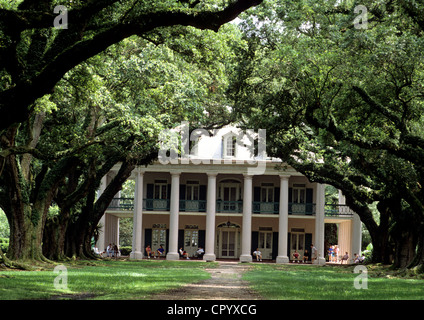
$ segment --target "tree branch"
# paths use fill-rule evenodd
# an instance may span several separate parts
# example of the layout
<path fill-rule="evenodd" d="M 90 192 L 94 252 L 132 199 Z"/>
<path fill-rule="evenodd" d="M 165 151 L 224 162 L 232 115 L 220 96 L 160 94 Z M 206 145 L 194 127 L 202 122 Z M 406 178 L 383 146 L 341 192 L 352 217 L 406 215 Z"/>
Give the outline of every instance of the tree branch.
<path fill-rule="evenodd" d="M 101 32 L 88 39 L 72 44 L 47 63 L 38 75 L 31 79 L 22 81 L 11 88 L 0 93 L 0 130 L 6 128 L 13 123 L 25 121 L 32 111 L 32 103 L 38 98 L 50 92 L 63 75 L 77 65 L 91 57 L 103 51 L 111 45 L 133 35 L 140 35 L 159 27 L 168 27 L 177 25 L 190 26 L 200 29 L 210 29 L 216 31 L 224 24 L 233 20 L 242 12 L 253 6 L 260 4 L 264 0 L 239 0 L 233 2 L 221 11 L 194 12 L 166 11 L 161 10 L 142 14 L 128 22 L 119 24 Z M 97 11 L 114 0 L 103 0 L 98 6 L 90 7 L 92 11 Z M 26 24 L 32 28 L 41 27 L 34 21 Z M 15 112 L 10 112 L 12 106 Z M 45 21 L 41 26 L 46 27 Z M 96 0 L 89 3 L 97 3 Z M 80 13 L 88 16 L 88 13 Z"/>

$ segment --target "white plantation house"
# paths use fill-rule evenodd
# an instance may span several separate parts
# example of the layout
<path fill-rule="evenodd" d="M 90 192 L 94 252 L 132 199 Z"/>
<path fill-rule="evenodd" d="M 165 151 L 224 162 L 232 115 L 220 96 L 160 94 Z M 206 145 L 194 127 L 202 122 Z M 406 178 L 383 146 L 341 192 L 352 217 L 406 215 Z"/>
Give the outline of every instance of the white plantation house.
<path fill-rule="evenodd" d="M 344 204 L 343 196 L 339 195 L 339 205 L 329 205 L 325 203 L 325 185 L 312 183 L 303 175 L 276 159 L 267 158 L 261 147 L 265 137 L 263 132 L 245 132 L 233 127 L 226 127 L 210 134 L 202 130 L 194 130 L 190 136 L 190 154 L 181 158 L 172 157 L 172 150 L 159 155 L 160 160 L 149 166 L 136 168 L 131 178 L 136 180 L 134 198 L 120 198 L 119 194 L 110 204 L 101 221 L 103 229 L 97 245 L 102 252 L 109 243 L 119 243 L 119 218 L 133 217 L 133 232 L 132 259 L 143 259 L 146 254 L 145 249 L 148 244 L 155 251 L 162 245 L 166 253 L 166 260 L 180 259 L 179 249 L 182 248 L 192 257 L 200 246 L 205 249 L 204 260 L 211 261 L 218 259 L 238 259 L 242 262 L 252 261 L 252 254 L 258 247 L 264 259 L 274 260 L 278 263 L 286 263 L 293 259 L 295 249 L 302 257 L 307 249 L 310 253 L 312 243 L 318 251 L 318 258 L 314 263 L 325 264 L 324 223 L 338 224 L 338 238 L 339 256 L 348 251 L 350 260 L 355 253 L 360 254 L 361 242 L 361 223 L 359 217 Z M 101 189 L 105 187 L 119 168 L 118 167 L 103 178 Z M 187 131 L 181 133 L 183 141 L 188 141 Z M 253 147 L 259 144 L 256 157 Z M 188 142 L 185 146 L 188 152 Z"/>

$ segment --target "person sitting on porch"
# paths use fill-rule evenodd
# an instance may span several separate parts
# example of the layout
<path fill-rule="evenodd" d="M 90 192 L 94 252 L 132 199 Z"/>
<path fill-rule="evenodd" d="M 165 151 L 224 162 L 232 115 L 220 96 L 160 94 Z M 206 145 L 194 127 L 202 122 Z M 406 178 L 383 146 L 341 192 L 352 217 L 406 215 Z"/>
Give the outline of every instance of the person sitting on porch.
<path fill-rule="evenodd" d="M 204 253 L 204 251 L 202 247 L 199 247 L 197 251 L 196 252 L 196 257 L 200 259 L 201 258 L 203 257 Z"/>
<path fill-rule="evenodd" d="M 145 250 L 146 252 L 147 258 L 148 256 L 149 260 L 152 254 L 152 251 L 150 245 L 148 245 Z"/>
<path fill-rule="evenodd" d="M 347 261 L 345 262 L 347 263 L 349 256 L 347 251 L 345 254 L 341 259 L 341 264 L 343 264 L 343 261 Z"/>
<path fill-rule="evenodd" d="M 299 262 L 299 254 L 296 249 L 295 252 L 293 254 L 294 261 Z"/>
<path fill-rule="evenodd" d="M 185 257 L 186 259 L 190 259 L 188 253 L 181 248 L 179 250 L 180 256 L 184 258 Z"/>
<path fill-rule="evenodd" d="M 101 256 L 101 253 L 97 247 L 98 246 L 94 246 L 93 251 L 95 255 L 97 255 Z"/>
<path fill-rule="evenodd" d="M 157 256 L 159 257 L 163 255 L 164 255 L 164 249 L 162 245 L 159 246 L 161 247 L 157 249 Z"/>
<path fill-rule="evenodd" d="M 120 252 L 118 246 L 115 244 L 114 243 L 112 247 L 113 249 L 113 255 L 116 259 L 119 255 L 120 257 Z"/>
<path fill-rule="evenodd" d="M 112 257 L 113 252 L 113 248 L 111 242 L 107 247 L 106 251 L 107 255 L 107 257 Z"/>
<path fill-rule="evenodd" d="M 308 263 L 308 262 L 310 259 L 310 255 L 307 249 L 305 249 L 303 259 L 303 263 Z"/>
<path fill-rule="evenodd" d="M 355 252 L 354 257 L 354 263 L 360 263 L 359 257 Z"/>
<path fill-rule="evenodd" d="M 256 251 L 253 252 L 253 256 L 256 257 L 257 262 L 258 261 L 262 261 L 262 255 L 261 251 L 257 250 L 259 249 L 257 247 Z"/>

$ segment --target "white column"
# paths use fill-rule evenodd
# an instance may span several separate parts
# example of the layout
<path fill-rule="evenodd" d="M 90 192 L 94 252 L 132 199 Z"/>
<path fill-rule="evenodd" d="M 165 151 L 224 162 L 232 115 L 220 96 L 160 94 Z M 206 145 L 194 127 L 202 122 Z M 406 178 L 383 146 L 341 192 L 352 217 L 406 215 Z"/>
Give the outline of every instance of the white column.
<path fill-rule="evenodd" d="M 169 242 L 168 246 L 169 250 L 166 256 L 167 260 L 179 260 L 178 245 L 178 236 L 179 214 L 179 204 L 180 172 L 171 172 L 171 191 L 170 208 L 169 231 Z"/>
<path fill-rule="evenodd" d="M 289 201 L 288 197 L 289 191 L 289 176 L 280 176 L 280 193 L 279 216 L 279 230 L 278 251 L 278 255 L 276 259 L 276 263 L 289 263 L 289 259 L 287 251 L 287 247 L 288 243 L 287 244 L 288 234 L 288 213 Z"/>
<path fill-rule="evenodd" d="M 252 262 L 251 247 L 251 236 L 252 214 L 252 175 L 244 175 L 244 184 L 243 203 L 243 207 L 242 244 L 240 262 Z"/>
<path fill-rule="evenodd" d="M 99 224 L 101 227 L 99 234 L 99 237 L 97 243 L 97 247 L 99 251 L 100 252 L 104 252 L 106 248 L 105 243 L 105 228 L 106 222 L 105 215 L 107 214 L 104 214 L 101 219 L 100 218 Z M 100 197 L 106 188 L 107 184 L 107 175 L 106 175 L 102 177 L 100 186 L 97 195 L 97 199 Z"/>
<path fill-rule="evenodd" d="M 216 202 L 216 178 L 217 174 L 208 174 L 207 199 L 207 207 L 206 226 L 206 230 L 205 253 L 203 259 L 207 261 L 216 261 L 215 248 L 215 224 Z"/>
<path fill-rule="evenodd" d="M 340 227 L 339 230 L 338 245 L 339 243 L 339 257 L 343 256 L 347 252 L 351 258 L 353 253 L 351 252 L 352 248 L 352 221 L 344 221 L 339 224 Z"/>
<path fill-rule="evenodd" d="M 354 261 L 354 255 L 355 253 L 359 255 L 361 254 L 362 240 L 362 225 L 361 221 L 359 217 L 355 212 L 353 215 L 352 225 L 351 236 L 351 250 L 349 256 L 350 258 L 350 262 L 353 263 Z"/>
<path fill-rule="evenodd" d="M 362 240 L 362 224 L 360 219 L 358 215 L 354 212 L 352 219 L 349 223 L 350 230 L 344 230 L 348 237 L 345 241 L 349 244 L 345 246 L 344 251 L 340 254 L 344 255 L 347 250 L 349 257 L 350 263 L 354 263 L 354 255 L 355 253 L 359 255 L 361 254 Z M 339 205 L 346 205 L 346 198 L 339 189 Z"/>
<path fill-rule="evenodd" d="M 130 259 L 142 259 L 144 255 L 143 254 L 144 250 L 142 248 L 142 222 L 143 200 L 143 180 L 144 172 L 140 171 L 136 173 L 135 189 L 134 198 L 134 204 L 133 227 L 132 250 L 130 254 Z"/>
<path fill-rule="evenodd" d="M 324 233 L 325 227 L 324 229 L 325 203 L 325 185 L 321 184 L 317 184 L 316 205 L 315 228 L 315 242 L 314 244 L 317 250 L 318 256 L 317 260 L 314 261 L 315 264 L 326 264 L 325 258 L 324 251 Z"/>

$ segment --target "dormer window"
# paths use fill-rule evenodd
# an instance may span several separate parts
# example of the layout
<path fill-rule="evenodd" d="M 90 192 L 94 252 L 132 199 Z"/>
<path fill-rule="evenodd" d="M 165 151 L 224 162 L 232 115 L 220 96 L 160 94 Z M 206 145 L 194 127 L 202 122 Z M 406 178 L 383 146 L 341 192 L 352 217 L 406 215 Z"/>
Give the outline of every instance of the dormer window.
<path fill-rule="evenodd" d="M 234 134 L 230 134 L 228 135 L 223 137 L 223 154 L 225 158 L 232 158 L 236 157 L 236 147 L 237 139 L 235 135 Z"/>

